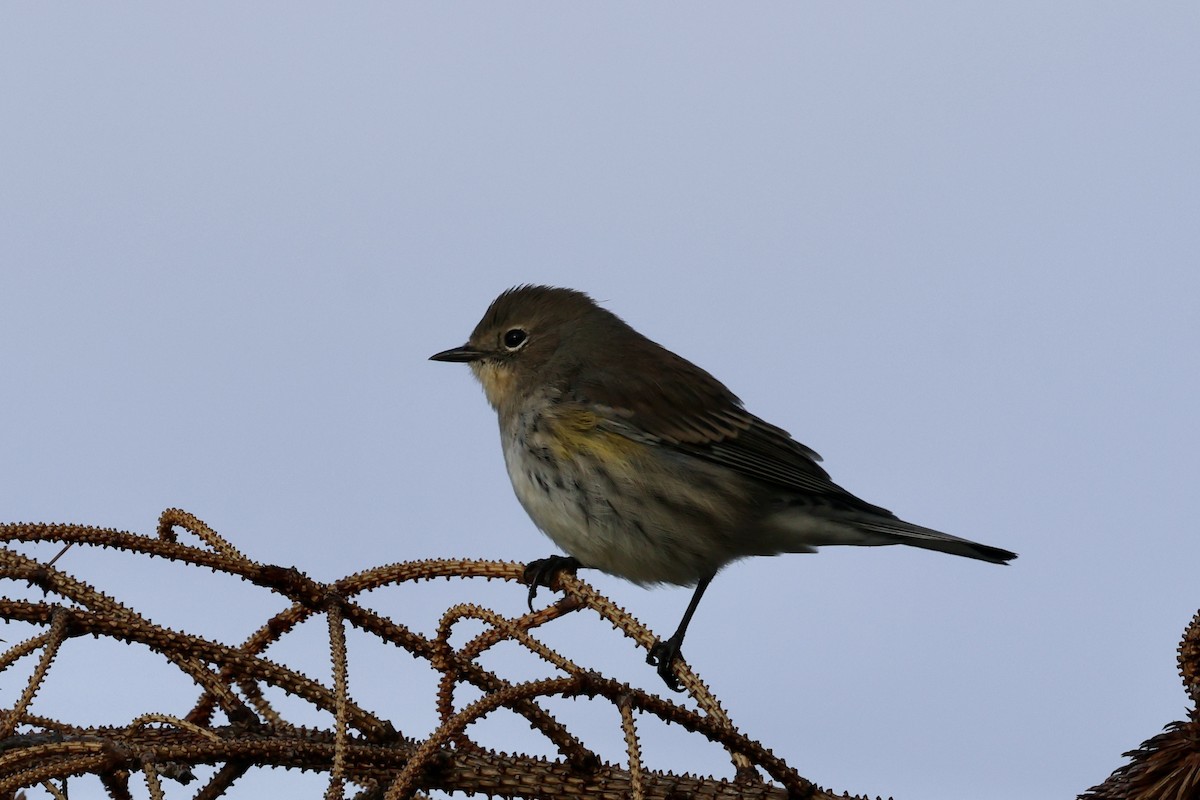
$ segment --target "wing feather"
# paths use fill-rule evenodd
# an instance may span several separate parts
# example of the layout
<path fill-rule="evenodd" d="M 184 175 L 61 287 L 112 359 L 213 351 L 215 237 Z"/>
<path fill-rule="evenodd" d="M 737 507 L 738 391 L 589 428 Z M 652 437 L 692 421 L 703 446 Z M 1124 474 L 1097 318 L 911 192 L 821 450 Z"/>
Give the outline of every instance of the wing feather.
<path fill-rule="evenodd" d="M 817 463 L 821 458 L 815 451 L 792 438 L 788 432 L 765 421 L 745 409 L 740 399 L 708 372 L 634 332 L 635 339 L 621 343 L 628 357 L 619 362 L 611 358 L 589 363 L 587 370 L 574 370 L 566 384 L 571 387 L 565 400 L 586 404 L 600 413 L 607 429 L 632 439 L 661 445 L 729 468 L 746 477 L 818 500 L 827 500 L 857 510 L 891 517 L 891 512 L 863 501 L 831 481 L 827 472 Z M 653 371 L 629 368 L 630 364 L 656 364 L 662 367 Z"/>

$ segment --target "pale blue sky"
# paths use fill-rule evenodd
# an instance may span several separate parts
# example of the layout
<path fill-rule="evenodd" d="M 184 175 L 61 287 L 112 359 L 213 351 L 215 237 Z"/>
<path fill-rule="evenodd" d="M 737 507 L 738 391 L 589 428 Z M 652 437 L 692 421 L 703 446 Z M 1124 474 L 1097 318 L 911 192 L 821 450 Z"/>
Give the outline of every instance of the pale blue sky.
<path fill-rule="evenodd" d="M 0 12 L 0 372 L 4 377 L 0 520 L 75 521 L 149 532 L 164 506 L 189 508 L 251 555 L 330 579 L 380 563 L 442 555 L 529 559 L 553 552 L 511 496 L 491 412 L 465 369 L 425 361 L 432 352 L 461 343 L 495 294 L 516 282 L 545 282 L 586 290 L 643 332 L 717 374 L 756 411 L 820 452 L 837 482 L 908 519 L 1021 553 L 1009 568 L 901 549 L 846 549 L 737 564 L 713 582 L 684 650 L 741 727 L 825 787 L 918 800 L 1068 797 L 1105 778 L 1124 752 L 1184 713 L 1173 648 L 1200 599 L 1195 587 L 1200 323 L 1200 8 L 1193 3 L 915 4 L 240 4 L 6 5 Z M 236 585 L 217 592 L 220 614 L 197 606 L 215 590 L 205 577 L 78 551 L 64 565 L 159 619 L 236 641 L 274 607 Z M 410 705 L 394 653 L 361 654 L 350 677 L 356 693 L 417 730 L 433 711 Z M 603 629 L 579 621 L 554 632 L 556 645 L 657 691 L 654 673 Z M 658 631 L 670 633 L 689 596 L 685 590 L 649 591 L 598 575 L 594 582 Z M 394 610 L 428 631 L 453 595 L 438 585 Z M 651 740 L 653 765 L 703 770 L 713 753 L 673 752 L 672 732 Z M 92 683 L 64 678 L 38 700 L 49 714 Z M 317 675 L 328 666 L 318 631 L 293 654 Z M 185 712 L 193 690 L 168 683 L 155 710 Z M 131 654 L 107 651 L 73 663 L 131 670 Z M 522 589 L 489 587 L 489 603 L 516 614 Z"/>

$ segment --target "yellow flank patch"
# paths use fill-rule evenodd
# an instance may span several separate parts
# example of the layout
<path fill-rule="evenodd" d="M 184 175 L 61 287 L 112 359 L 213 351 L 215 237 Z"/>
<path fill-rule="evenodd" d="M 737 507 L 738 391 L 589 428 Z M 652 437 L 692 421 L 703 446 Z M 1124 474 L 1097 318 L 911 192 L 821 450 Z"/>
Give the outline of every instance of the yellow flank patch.
<path fill-rule="evenodd" d="M 556 410 L 554 416 L 546 418 L 550 434 L 548 443 L 558 458 L 568 458 L 581 455 L 593 456 L 603 461 L 614 460 L 626 463 L 639 447 L 638 443 L 618 434 L 599 428 L 600 418 L 592 412 L 579 410 L 566 411 Z"/>

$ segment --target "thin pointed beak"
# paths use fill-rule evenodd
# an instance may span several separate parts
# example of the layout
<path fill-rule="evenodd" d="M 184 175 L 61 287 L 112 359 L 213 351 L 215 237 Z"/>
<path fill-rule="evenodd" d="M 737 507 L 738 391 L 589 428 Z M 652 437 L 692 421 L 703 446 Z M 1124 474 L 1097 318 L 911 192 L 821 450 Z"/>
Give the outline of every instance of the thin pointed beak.
<path fill-rule="evenodd" d="M 430 360 L 446 362 L 462 362 L 469 363 L 482 358 L 487 354 L 468 345 L 464 345 L 459 347 L 449 349 L 430 356 Z"/>

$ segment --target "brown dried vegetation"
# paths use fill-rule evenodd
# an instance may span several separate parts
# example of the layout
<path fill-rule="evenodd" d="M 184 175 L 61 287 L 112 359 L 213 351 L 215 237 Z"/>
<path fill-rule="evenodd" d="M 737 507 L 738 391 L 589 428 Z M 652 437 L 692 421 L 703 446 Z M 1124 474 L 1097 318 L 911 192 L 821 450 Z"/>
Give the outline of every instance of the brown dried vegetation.
<path fill-rule="evenodd" d="M 1142 743 L 1138 749 L 1124 754 L 1131 761 L 1117 770 L 1104 782 L 1080 796 L 1081 800 L 1195 800 L 1200 797 L 1200 671 L 1200 612 L 1196 613 L 1186 630 L 1178 651 L 1179 671 L 1191 704 L 1186 721 L 1176 721 L 1167 725 L 1163 732 Z"/>
<path fill-rule="evenodd" d="M 17 599 L 0 590 L 0 620 L 25 623 L 40 631 L 0 653 L 0 678 L 20 663 L 36 662 L 18 697 L 0 699 L 0 800 L 22 797 L 26 788 L 39 787 L 54 798 L 67 798 L 69 781 L 80 776 L 97 777 L 111 799 L 132 798 L 131 781 L 142 781 L 152 799 L 187 791 L 198 800 L 222 797 L 253 767 L 295 768 L 328 775 L 326 798 L 412 798 L 431 790 L 512 798 L 835 798 L 798 774 L 759 743 L 739 733 L 704 683 L 682 662 L 677 670 L 695 708 L 687 707 L 577 665 L 536 638 L 536 629 L 566 615 L 587 608 L 646 650 L 656 641 L 652 632 L 572 574 L 559 577 L 562 599 L 543 609 L 511 618 L 475 603 L 454 604 L 443 613 L 435 635 L 428 637 L 355 601 L 371 590 L 434 578 L 519 581 L 524 567 L 514 563 L 461 560 L 410 561 L 363 571 L 331 583 L 318 583 L 295 569 L 253 562 L 190 513 L 170 508 L 161 516 L 155 537 L 80 525 L 0 524 L 0 580 L 40 589 L 40 599 Z M 78 549 L 111 548 L 132 559 L 156 557 L 242 579 L 282 598 L 284 607 L 237 646 L 160 625 L 62 570 L 19 551 L 32 543 L 57 543 Z M 65 640 L 86 634 L 142 647 L 188 677 L 200 690 L 196 699 L 180 698 L 179 713 L 149 709 L 120 726 L 41 717 L 32 710 Z M 1197 612 L 1179 649 L 1179 668 L 1192 705 L 1186 721 L 1177 722 L 1127 755 L 1132 760 L 1080 797 L 1084 800 L 1184 800 L 1200 797 L 1200 618 Z M 354 702 L 348 691 L 347 625 L 411 655 L 437 674 L 436 697 L 405 700 L 435 704 L 439 724 L 422 737 Z M 721 745 L 730 754 L 732 778 L 674 774 L 647 766 L 638 734 L 639 716 L 680 726 L 694 737 Z M 607 763 L 544 706 L 546 699 L 585 698 L 614 707 L 627 751 L 622 764 Z M 264 657 L 265 651 L 308 620 L 325 617 L 331 673 L 323 682 Z M 473 742 L 466 730 L 502 708 L 521 716 L 554 750 L 556 758 L 498 752 Z M 552 675 L 525 680 L 510 680 L 480 665 L 479 658 L 503 642 L 514 642 L 552 667 Z M 330 716 L 329 727 L 299 726 L 266 697 L 267 686 Z M 455 626 L 469 619 L 483 623 L 483 631 L 457 649 L 450 644 Z M 467 686 L 480 698 L 456 703 L 456 693 Z M 207 780 L 193 791 L 197 767 L 207 767 Z M 200 540 L 197 546 L 177 541 L 179 529 Z"/>
<path fill-rule="evenodd" d="M 322 584 L 294 569 L 254 562 L 190 513 L 169 508 L 161 517 L 154 537 L 79 525 L 0 524 L 0 579 L 41 589 L 41 599 L 14 599 L 0 591 L 0 619 L 32 625 L 40 632 L 0 653 L 0 675 L 29 658 L 38 661 L 18 698 L 5 698 L 0 713 L 0 800 L 17 797 L 27 788 L 39 787 L 54 797 L 67 797 L 68 781 L 84 774 L 97 777 L 111 798 L 131 798 L 131 781 L 143 781 L 151 797 L 177 796 L 204 765 L 211 777 L 188 795 L 199 799 L 221 797 L 252 767 L 298 768 L 328 775 L 327 798 L 410 798 L 430 790 L 526 798 L 832 798 L 758 743 L 740 733 L 701 680 L 683 663 L 677 668 L 695 709 L 614 680 L 575 664 L 536 639 L 536 629 L 572 612 L 589 609 L 644 649 L 656 641 L 648 629 L 576 577 L 561 576 L 562 599 L 543 609 L 512 618 L 469 602 L 446 609 L 434 636 L 427 637 L 356 602 L 363 593 L 391 585 L 435 578 L 520 580 L 521 564 L 454 559 L 391 564 Z M 268 619 L 241 644 L 228 644 L 163 626 L 53 565 L 19 552 L 31 542 L 73 545 L 72 559 L 87 558 L 88 548 L 113 548 L 131 559 L 157 557 L 239 578 L 282 597 L 286 608 Z M 66 640 L 86 634 L 141 646 L 187 676 L 200 690 L 194 701 L 182 698 L 175 712 L 150 709 L 120 727 L 38 716 L 34 702 Z M 348 691 L 347 625 L 407 652 L 437 672 L 437 697 L 405 699 L 435 704 L 440 722 L 429 735 L 420 737 L 354 701 Z M 638 733 L 638 717 L 654 717 L 726 748 L 732 762 L 730 778 L 670 774 L 647 766 Z M 615 707 L 627 749 L 623 765 L 607 763 L 540 702 L 555 697 L 588 699 Z M 265 651 L 308 619 L 326 617 L 331 668 L 328 680 L 319 680 L 264 657 Z M 549 742 L 557 758 L 497 752 L 474 743 L 466 729 L 502 708 L 518 714 Z M 479 657 L 501 642 L 515 642 L 553 667 L 548 677 L 512 681 L 480 665 Z M 329 714 L 335 722 L 327 728 L 295 725 L 267 696 L 266 686 Z M 485 630 L 456 650 L 449 642 L 456 623 L 481 620 Z M 455 702 L 460 687 L 472 687 L 473 703 Z M 178 541 L 178 530 L 196 537 L 196 546 Z"/>

